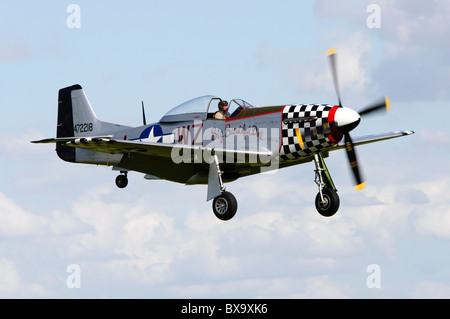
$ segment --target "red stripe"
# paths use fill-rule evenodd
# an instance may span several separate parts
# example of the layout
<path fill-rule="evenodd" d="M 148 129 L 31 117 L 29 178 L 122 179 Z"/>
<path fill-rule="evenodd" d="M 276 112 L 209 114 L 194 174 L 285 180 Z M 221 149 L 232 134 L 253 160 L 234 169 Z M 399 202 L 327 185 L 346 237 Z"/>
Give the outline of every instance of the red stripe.
<path fill-rule="evenodd" d="M 331 124 L 329 125 L 334 124 L 335 118 L 335 114 L 338 108 L 339 108 L 338 106 L 334 106 L 329 112 L 328 117 L 328 123 Z"/>
<path fill-rule="evenodd" d="M 278 111 L 276 111 L 264 113 L 253 115 L 248 115 L 250 116 L 236 118 L 237 116 L 238 115 L 234 116 L 236 117 L 230 118 L 229 117 L 225 119 L 225 122 L 228 122 L 238 120 L 250 118 L 253 118 L 259 116 L 267 115 L 271 114 L 280 113 L 280 111 L 282 115 L 282 110 Z M 238 114 L 239 115 L 242 111 Z"/>
<path fill-rule="evenodd" d="M 335 124 L 335 114 L 339 107 L 338 106 L 334 106 L 329 112 L 328 117 L 328 124 L 330 125 L 331 133 L 329 134 L 328 135 L 329 140 L 333 143 L 337 144 L 338 143 L 342 140 L 343 136 L 338 130 Z"/>

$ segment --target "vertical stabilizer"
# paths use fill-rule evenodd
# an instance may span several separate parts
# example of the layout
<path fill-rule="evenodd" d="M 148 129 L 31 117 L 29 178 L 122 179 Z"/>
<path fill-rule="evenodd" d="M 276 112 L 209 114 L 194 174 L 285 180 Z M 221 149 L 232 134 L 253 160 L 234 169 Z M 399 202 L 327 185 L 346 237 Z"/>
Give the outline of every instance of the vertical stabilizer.
<path fill-rule="evenodd" d="M 111 135 L 120 130 L 127 128 L 127 127 L 116 124 L 100 121 L 95 114 L 91 105 L 81 86 L 77 84 L 59 90 L 58 99 L 57 138 L 74 137 L 104 136 Z M 72 147 L 64 146 L 64 143 L 57 143 L 56 148 L 57 153 L 60 158 L 66 161 L 73 162 L 77 162 L 96 161 L 91 159 L 94 152 L 84 150 L 78 150 Z"/>
<path fill-rule="evenodd" d="M 70 137 L 74 137 L 74 126 L 72 106 L 72 91 L 77 90 L 83 90 L 79 84 L 64 88 L 59 90 L 58 97 L 58 108 L 57 129 L 56 138 Z M 56 143 L 56 149 L 57 155 L 63 160 L 71 162 L 75 162 L 75 149 L 70 147 L 63 146 L 63 143 Z"/>

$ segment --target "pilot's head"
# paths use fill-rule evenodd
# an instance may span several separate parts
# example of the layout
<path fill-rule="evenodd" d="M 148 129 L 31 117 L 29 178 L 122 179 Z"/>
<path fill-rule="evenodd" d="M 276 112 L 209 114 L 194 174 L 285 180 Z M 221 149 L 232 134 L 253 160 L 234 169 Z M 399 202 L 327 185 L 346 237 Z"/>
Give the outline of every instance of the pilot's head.
<path fill-rule="evenodd" d="M 221 101 L 218 103 L 218 107 L 220 110 L 227 111 L 228 107 L 228 102 L 226 101 Z"/>

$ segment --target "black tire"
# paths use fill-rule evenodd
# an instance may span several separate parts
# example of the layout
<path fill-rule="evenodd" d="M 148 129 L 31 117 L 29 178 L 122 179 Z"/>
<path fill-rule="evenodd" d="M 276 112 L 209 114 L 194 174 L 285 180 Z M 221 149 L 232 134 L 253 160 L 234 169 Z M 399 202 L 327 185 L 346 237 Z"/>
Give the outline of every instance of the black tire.
<path fill-rule="evenodd" d="M 128 184 L 128 179 L 126 175 L 118 175 L 116 178 L 115 182 L 117 187 L 121 188 L 125 188 Z"/>
<path fill-rule="evenodd" d="M 213 211 L 216 217 L 221 220 L 225 221 L 229 220 L 235 216 L 237 209 L 237 203 L 236 199 L 233 194 L 225 191 L 219 196 L 214 199 L 212 205 Z"/>
<path fill-rule="evenodd" d="M 324 203 L 321 202 L 321 197 L 319 192 L 317 195 L 315 201 L 315 205 L 317 210 L 322 216 L 326 217 L 330 217 L 332 216 L 338 211 L 340 203 L 339 197 L 336 192 L 332 189 L 328 188 L 324 188 L 322 191 L 323 196 L 324 200 Z"/>

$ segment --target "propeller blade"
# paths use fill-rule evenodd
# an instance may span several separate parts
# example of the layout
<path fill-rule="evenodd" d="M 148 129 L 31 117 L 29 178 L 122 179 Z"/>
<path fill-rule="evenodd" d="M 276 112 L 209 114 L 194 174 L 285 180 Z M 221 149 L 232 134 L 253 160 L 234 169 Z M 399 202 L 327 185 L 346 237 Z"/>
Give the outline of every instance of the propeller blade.
<path fill-rule="evenodd" d="M 144 107 L 144 103 L 145 102 L 141 101 L 142 105 L 142 111 L 143 121 L 143 125 L 146 125 L 146 119 Z"/>
<path fill-rule="evenodd" d="M 335 88 L 338 100 L 339 106 L 342 107 L 338 80 L 337 73 L 336 53 L 336 48 L 332 48 L 327 51 L 328 58 L 329 56 L 330 65 L 333 81 Z"/>
<path fill-rule="evenodd" d="M 366 182 L 363 182 L 359 168 L 356 154 L 352 140 L 349 133 L 345 133 L 345 141 L 346 151 L 356 184 L 355 188 L 356 190 L 360 190 L 364 188 L 366 186 Z"/>
<path fill-rule="evenodd" d="M 375 112 L 380 111 L 384 109 L 387 111 L 385 112 L 389 112 L 390 108 L 390 104 L 387 95 L 382 99 L 384 100 L 374 103 L 374 104 L 367 107 L 361 111 L 360 110 L 359 114 L 361 117 L 372 113 Z"/>

